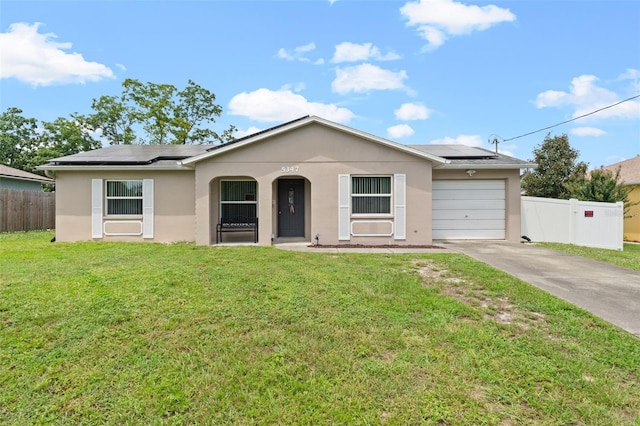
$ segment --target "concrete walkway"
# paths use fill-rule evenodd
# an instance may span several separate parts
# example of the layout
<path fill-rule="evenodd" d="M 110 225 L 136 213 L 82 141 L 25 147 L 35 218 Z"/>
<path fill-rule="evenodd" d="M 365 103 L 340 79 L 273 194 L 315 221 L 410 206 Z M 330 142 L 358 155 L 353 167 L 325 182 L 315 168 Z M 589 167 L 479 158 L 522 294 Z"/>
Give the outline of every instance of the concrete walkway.
<path fill-rule="evenodd" d="M 584 309 L 605 320 L 635 335 L 640 336 L 640 272 L 634 271 L 609 264 L 542 248 L 531 244 L 512 243 L 503 241 L 439 241 L 433 243 L 443 249 L 393 248 L 319 248 L 309 247 L 309 243 L 297 243 L 277 244 L 278 248 L 290 250 L 314 252 L 349 253 L 459 253 L 464 254 L 490 265 Z"/>
<path fill-rule="evenodd" d="M 500 241 L 454 241 L 438 244 L 447 248 L 469 256 L 499 269 L 588 311 L 613 324 L 635 335 L 640 336 L 640 272 L 634 271 L 606 263 L 566 254 L 533 245 Z"/>

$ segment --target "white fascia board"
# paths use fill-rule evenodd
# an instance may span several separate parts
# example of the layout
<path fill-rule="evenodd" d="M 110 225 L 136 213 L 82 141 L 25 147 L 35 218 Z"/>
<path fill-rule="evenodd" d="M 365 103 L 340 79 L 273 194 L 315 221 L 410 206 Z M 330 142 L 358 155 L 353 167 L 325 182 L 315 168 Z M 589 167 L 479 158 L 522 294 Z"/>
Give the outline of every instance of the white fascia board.
<path fill-rule="evenodd" d="M 138 165 L 134 166 L 116 165 L 73 165 L 69 166 L 61 165 L 45 165 L 36 167 L 37 170 L 52 171 L 163 171 L 167 170 L 176 171 L 193 171 L 192 168 L 185 167 L 179 164 L 174 165 L 156 166 L 144 166 Z"/>
<path fill-rule="evenodd" d="M 266 138 L 290 131 L 314 122 L 320 123 L 329 127 L 364 138 L 377 143 L 441 164 L 445 164 L 449 162 L 441 157 L 435 156 L 413 148 L 364 132 L 314 116 L 309 117 L 292 123 L 255 136 L 240 142 L 235 143 L 231 143 L 227 146 L 180 161 L 182 165 L 187 166 L 202 160 L 248 145 Z"/>
<path fill-rule="evenodd" d="M 532 163 L 518 164 L 467 164 L 454 163 L 456 164 L 447 164 L 439 166 L 434 167 L 434 169 L 440 169 L 438 170 L 447 169 L 498 169 L 502 170 L 511 169 L 523 169 L 536 168 L 537 164 Z"/>

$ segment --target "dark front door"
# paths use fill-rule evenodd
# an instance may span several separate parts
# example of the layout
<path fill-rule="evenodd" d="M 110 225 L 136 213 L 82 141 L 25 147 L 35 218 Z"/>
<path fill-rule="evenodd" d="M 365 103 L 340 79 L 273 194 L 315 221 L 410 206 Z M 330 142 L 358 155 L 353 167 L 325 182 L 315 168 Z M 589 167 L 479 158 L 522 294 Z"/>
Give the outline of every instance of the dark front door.
<path fill-rule="evenodd" d="M 304 179 L 280 179 L 278 182 L 278 237 L 304 237 L 305 226 L 304 219 Z"/>

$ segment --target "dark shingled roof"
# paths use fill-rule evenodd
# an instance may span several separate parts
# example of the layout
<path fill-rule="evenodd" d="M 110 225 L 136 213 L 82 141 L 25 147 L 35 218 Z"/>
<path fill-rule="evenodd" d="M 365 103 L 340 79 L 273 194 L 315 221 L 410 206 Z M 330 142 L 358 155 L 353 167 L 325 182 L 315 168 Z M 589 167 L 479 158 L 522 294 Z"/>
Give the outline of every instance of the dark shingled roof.
<path fill-rule="evenodd" d="M 431 144 L 429 145 L 408 145 L 411 147 L 418 150 L 447 159 L 449 163 L 443 167 L 459 165 L 504 165 L 521 165 L 526 168 L 530 163 L 522 160 L 482 148 L 465 146 L 456 144 L 444 145 Z"/>
<path fill-rule="evenodd" d="M 103 165 L 124 166 L 168 166 L 177 165 L 179 161 L 204 154 L 208 152 L 240 142 L 308 118 L 310 116 L 305 116 L 220 145 L 115 145 L 104 148 L 49 160 L 45 166 L 99 166 Z M 406 145 L 409 147 L 423 152 L 430 155 L 447 159 L 448 163 L 442 167 L 457 167 L 478 165 L 489 166 L 493 165 L 511 168 L 519 166 L 526 167 L 531 166 L 528 162 L 482 148 L 472 147 L 456 144 L 440 145 L 430 144 L 428 145 Z"/>
<path fill-rule="evenodd" d="M 223 144 L 215 145 L 114 145 L 104 148 L 49 160 L 46 165 L 66 166 L 75 165 L 153 165 L 166 165 L 173 164 L 177 161 L 203 154 L 209 151 L 228 146 L 304 119 L 309 117 L 308 115 L 237 139 Z"/>
<path fill-rule="evenodd" d="M 47 165 L 141 165 L 160 164 L 169 162 L 173 164 L 177 161 L 205 153 L 213 145 L 113 145 L 108 147 L 49 160 Z"/>

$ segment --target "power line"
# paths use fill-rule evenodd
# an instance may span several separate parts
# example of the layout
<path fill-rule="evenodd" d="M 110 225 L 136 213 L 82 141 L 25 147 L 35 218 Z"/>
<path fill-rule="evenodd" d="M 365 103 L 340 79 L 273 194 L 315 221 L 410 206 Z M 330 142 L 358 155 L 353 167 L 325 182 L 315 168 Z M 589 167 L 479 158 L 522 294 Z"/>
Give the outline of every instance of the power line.
<path fill-rule="evenodd" d="M 623 103 L 640 97 L 640 94 L 628 98 L 620 101 L 593 111 L 565 121 L 546 127 L 507 139 L 504 139 L 497 135 L 492 135 L 502 139 L 502 142 L 510 141 L 553 128 L 558 126 L 564 124 L 574 121 L 599 112 L 616 106 Z M 497 141 L 494 137 L 493 141 L 490 140 L 491 143 L 496 143 L 497 146 Z"/>

